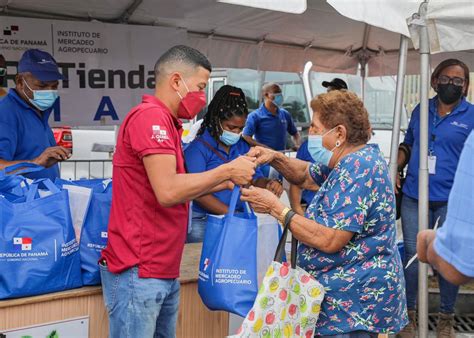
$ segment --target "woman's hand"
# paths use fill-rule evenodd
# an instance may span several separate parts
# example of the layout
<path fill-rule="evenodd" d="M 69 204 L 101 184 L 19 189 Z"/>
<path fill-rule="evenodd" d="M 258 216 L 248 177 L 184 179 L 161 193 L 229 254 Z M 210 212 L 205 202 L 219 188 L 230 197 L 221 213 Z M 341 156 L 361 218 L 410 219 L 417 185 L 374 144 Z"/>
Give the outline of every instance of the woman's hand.
<path fill-rule="evenodd" d="M 281 196 L 283 192 L 283 188 L 282 183 L 278 180 L 271 180 L 267 182 L 266 189 L 270 191 L 278 197 L 282 197 Z"/>
<path fill-rule="evenodd" d="M 249 151 L 246 156 L 253 157 L 257 158 L 256 159 L 256 163 L 260 165 L 271 163 L 275 157 L 277 153 L 277 152 L 271 149 L 258 146 L 254 147 L 252 147 Z"/>
<path fill-rule="evenodd" d="M 255 187 L 251 186 L 250 188 L 242 188 L 241 200 L 244 201 L 249 202 L 252 207 L 256 212 L 270 214 L 278 216 L 283 211 L 285 206 L 281 202 L 277 196 L 268 190 Z"/>

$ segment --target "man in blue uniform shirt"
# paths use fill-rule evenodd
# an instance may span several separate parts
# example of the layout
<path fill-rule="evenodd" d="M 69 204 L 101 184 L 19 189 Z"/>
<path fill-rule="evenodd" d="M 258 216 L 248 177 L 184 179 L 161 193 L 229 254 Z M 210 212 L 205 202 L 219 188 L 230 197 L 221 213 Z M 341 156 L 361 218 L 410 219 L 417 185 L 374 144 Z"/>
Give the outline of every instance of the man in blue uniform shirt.
<path fill-rule="evenodd" d="M 274 83 L 268 83 L 263 86 L 262 91 L 264 102 L 258 109 L 249 114 L 243 133 L 244 138 L 251 146 L 262 146 L 271 148 L 278 151 L 285 150 L 286 146 L 286 136 L 287 132 L 292 136 L 296 147 L 300 146 L 300 136 L 289 112 L 282 108 L 283 100 L 282 92 L 280 86 Z"/>
<path fill-rule="evenodd" d="M 53 180 L 59 176 L 58 162 L 68 159 L 71 154 L 67 149 L 57 146 L 48 121 L 52 108 L 58 97 L 58 81 L 64 79 L 58 69 L 57 63 L 49 53 L 36 49 L 30 49 L 25 52 L 19 62 L 15 88 L 10 90 L 7 95 L 0 102 L 0 169 L 20 162 L 33 162 L 46 168 L 41 171 L 24 175 L 30 178 L 48 178 Z"/>

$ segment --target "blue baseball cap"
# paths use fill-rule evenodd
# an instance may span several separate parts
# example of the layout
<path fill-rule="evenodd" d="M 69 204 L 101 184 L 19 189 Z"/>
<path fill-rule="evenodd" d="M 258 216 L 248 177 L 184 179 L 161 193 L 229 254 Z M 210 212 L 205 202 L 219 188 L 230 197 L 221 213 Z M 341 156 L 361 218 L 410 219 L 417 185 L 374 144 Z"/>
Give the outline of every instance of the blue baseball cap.
<path fill-rule="evenodd" d="M 29 72 L 35 77 L 41 81 L 47 81 L 66 80 L 66 78 L 60 73 L 55 59 L 48 53 L 44 51 L 37 49 L 30 49 L 25 51 L 20 60 L 18 66 L 18 73 Z"/>

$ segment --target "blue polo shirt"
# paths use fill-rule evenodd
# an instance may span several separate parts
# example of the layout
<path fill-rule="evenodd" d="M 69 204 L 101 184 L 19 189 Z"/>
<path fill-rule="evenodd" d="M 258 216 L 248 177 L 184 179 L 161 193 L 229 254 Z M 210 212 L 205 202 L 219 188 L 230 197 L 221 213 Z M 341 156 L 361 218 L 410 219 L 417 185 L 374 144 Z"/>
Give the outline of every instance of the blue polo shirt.
<path fill-rule="evenodd" d="M 308 141 L 306 140 L 300 147 L 296 155 L 296 158 L 307 162 L 314 163 L 314 161 L 308 150 Z M 304 202 L 309 205 L 312 201 L 316 193 L 316 191 L 314 191 L 303 189 L 301 197 Z"/>
<path fill-rule="evenodd" d="M 0 158 L 7 161 L 28 160 L 32 160 L 41 154 L 45 149 L 56 145 L 53 133 L 48 123 L 48 119 L 52 109 L 45 110 L 40 118 L 37 112 L 26 103 L 17 93 L 14 89 L 10 89 L 7 96 L 0 100 Z M 57 164 L 42 171 L 23 175 L 31 179 L 40 178 L 48 178 L 54 181 L 59 175 L 59 167 Z"/>
<path fill-rule="evenodd" d="M 463 274 L 470 277 L 474 277 L 474 260 L 472 257 L 474 250 L 474 196 L 473 192 L 474 186 L 474 175 L 473 171 L 474 163 L 474 132 L 471 133 L 464 146 L 456 173 L 454 183 L 449 197 L 447 214 L 446 219 L 443 225 L 437 232 L 434 247 L 437 254 Z"/>
<path fill-rule="evenodd" d="M 244 155 L 250 150 L 250 146 L 242 139 L 230 148 L 228 155 L 223 147 L 215 140 L 206 129 L 203 134 L 191 142 L 184 151 L 186 166 L 188 173 L 199 173 L 216 168 L 225 163 L 224 159 L 229 162 L 242 155 Z M 232 190 L 227 189 L 212 194 L 223 203 L 229 205 L 231 198 Z M 207 146 L 199 140 L 200 137 L 222 155 L 223 159 L 218 156 Z M 193 211 L 204 213 L 208 212 L 199 206 L 198 203 L 193 203 Z M 259 168 L 257 168 L 254 179 L 264 177 Z M 239 201 L 237 206 L 237 210 L 242 211 L 244 210 L 243 202 Z"/>
<path fill-rule="evenodd" d="M 285 150 L 286 144 L 286 135 L 287 131 L 291 136 L 295 135 L 298 131 L 293 121 L 289 112 L 281 108 L 276 109 L 278 114 L 274 115 L 268 110 L 263 103 L 259 108 L 250 113 L 247 119 L 243 134 L 250 137 L 255 136 L 256 141 L 265 145 L 275 150 Z"/>
<path fill-rule="evenodd" d="M 429 201 L 448 201 L 449 194 L 452 186 L 460 155 L 468 136 L 474 127 L 474 106 L 463 97 L 461 101 L 455 109 L 448 115 L 441 118 L 438 113 L 437 108 L 438 97 L 436 96 L 429 100 L 429 128 L 428 132 L 429 140 L 428 150 L 429 154 L 436 156 L 436 173 L 429 175 Z M 413 112 L 405 137 L 404 142 L 412 146 L 411 157 L 409 161 L 406 180 L 403 189 L 403 193 L 412 198 L 418 199 L 418 189 L 419 161 L 420 145 L 419 141 L 420 131 L 420 106 L 418 105 Z"/>

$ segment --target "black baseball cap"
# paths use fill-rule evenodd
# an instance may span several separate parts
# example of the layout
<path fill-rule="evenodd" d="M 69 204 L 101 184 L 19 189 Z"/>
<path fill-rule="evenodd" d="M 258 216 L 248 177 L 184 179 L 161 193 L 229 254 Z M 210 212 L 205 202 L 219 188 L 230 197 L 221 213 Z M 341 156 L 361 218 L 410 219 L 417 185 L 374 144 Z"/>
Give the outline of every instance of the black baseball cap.
<path fill-rule="evenodd" d="M 332 87 L 336 89 L 348 89 L 348 87 L 345 81 L 339 78 L 335 78 L 329 82 L 328 81 L 324 81 L 322 82 L 322 86 L 326 88 L 328 87 Z"/>

